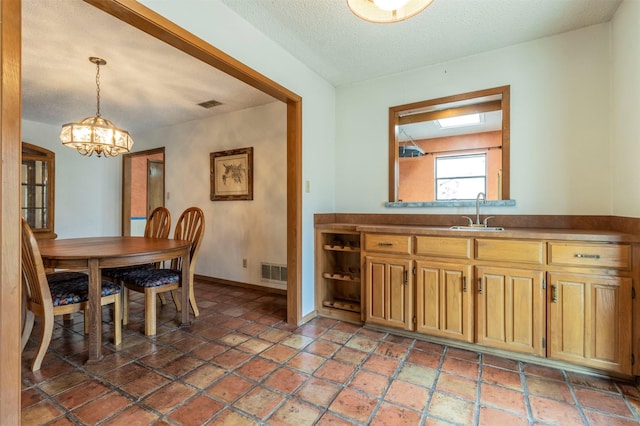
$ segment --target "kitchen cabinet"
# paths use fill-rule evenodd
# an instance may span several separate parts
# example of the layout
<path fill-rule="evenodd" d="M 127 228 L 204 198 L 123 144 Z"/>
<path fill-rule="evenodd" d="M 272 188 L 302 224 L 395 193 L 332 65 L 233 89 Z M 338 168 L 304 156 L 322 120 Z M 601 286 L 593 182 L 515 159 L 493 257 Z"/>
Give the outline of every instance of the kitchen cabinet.
<path fill-rule="evenodd" d="M 561 362 L 620 375 L 638 375 L 640 370 L 632 361 L 640 344 L 640 331 L 632 313 L 639 310 L 633 286 L 640 280 L 640 240 L 631 235 L 603 231 L 591 233 L 547 230 L 510 231 L 498 234 L 469 231 L 461 233 L 435 228 L 416 228 L 409 226 L 355 225 L 352 229 L 361 239 L 362 322 L 404 335 L 429 338 L 455 346 L 498 354 L 518 354 L 519 359 L 556 365 Z M 324 291 L 324 300 L 345 298 L 337 290 Z M 320 287 L 331 288 L 327 281 L 320 281 Z M 324 264 L 338 265 L 338 259 Z M 356 264 L 352 258 L 347 264 Z"/>
<path fill-rule="evenodd" d="M 471 269 L 468 265 L 453 263 L 446 263 L 422 260 L 417 260 L 416 265 L 416 331 L 427 334 L 469 342 L 473 342 L 473 288 Z"/>
<path fill-rule="evenodd" d="M 550 244 L 549 264 L 573 266 L 577 272 L 549 272 L 549 300 L 548 331 L 550 338 L 549 357 L 573 363 L 624 374 L 631 374 L 632 362 L 632 277 L 613 276 L 616 270 L 624 271 L 631 268 L 631 246 L 624 244 L 604 244 L 562 243 L 554 242 Z"/>
<path fill-rule="evenodd" d="M 545 338 L 546 334 L 545 325 L 545 291 L 542 271 L 516 269 L 512 268 L 479 266 L 476 270 L 477 280 L 477 344 L 523 353 L 541 356 L 545 356 Z"/>
<path fill-rule="evenodd" d="M 473 247 L 471 238 L 458 238 L 434 236 L 415 236 L 416 279 L 416 332 L 468 342 L 474 342 L 474 304 L 473 277 L 470 262 Z"/>
<path fill-rule="evenodd" d="M 476 297 L 477 305 L 476 314 L 477 328 L 476 343 L 486 346 L 544 357 L 546 353 L 545 302 L 546 304 L 544 274 L 546 244 L 540 240 L 488 238 L 475 238 L 476 277 Z"/>
<path fill-rule="evenodd" d="M 365 298 L 366 302 L 365 315 L 365 322 L 408 330 L 412 330 L 413 308 L 413 275 L 412 260 L 408 255 L 412 252 L 411 237 L 404 235 L 364 234 L 365 268 Z"/>
<path fill-rule="evenodd" d="M 389 257 L 383 257 L 365 256 L 366 282 L 366 311 L 365 320 L 371 323 L 409 330 L 412 330 L 412 304 L 413 282 L 411 270 L 411 260 Z"/>

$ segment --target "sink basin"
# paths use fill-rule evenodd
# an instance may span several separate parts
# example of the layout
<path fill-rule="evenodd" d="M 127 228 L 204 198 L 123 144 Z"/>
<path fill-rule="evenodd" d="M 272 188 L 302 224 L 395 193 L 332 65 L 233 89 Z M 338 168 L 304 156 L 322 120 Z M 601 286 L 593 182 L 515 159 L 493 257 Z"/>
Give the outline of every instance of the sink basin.
<path fill-rule="evenodd" d="M 505 228 L 501 227 L 497 227 L 487 226 L 488 227 L 480 226 L 451 226 L 449 229 L 453 230 L 466 231 L 492 232 L 498 232 L 505 231 Z"/>

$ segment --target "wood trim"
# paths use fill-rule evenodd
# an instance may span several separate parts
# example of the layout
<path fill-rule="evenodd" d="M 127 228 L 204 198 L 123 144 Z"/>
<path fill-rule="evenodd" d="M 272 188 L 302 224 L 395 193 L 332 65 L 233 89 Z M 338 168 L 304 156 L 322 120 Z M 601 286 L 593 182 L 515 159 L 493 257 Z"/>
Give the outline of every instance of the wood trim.
<path fill-rule="evenodd" d="M 150 156 L 158 154 L 162 154 L 165 167 L 164 180 L 166 175 L 166 162 L 165 147 L 160 147 L 147 150 L 124 154 L 122 156 L 122 186 L 121 217 L 121 236 L 130 236 L 131 232 L 131 226 L 129 218 L 131 207 L 131 185 L 132 173 L 131 169 L 132 159 L 139 156 Z M 162 184 L 166 192 L 166 181 Z"/>
<path fill-rule="evenodd" d="M 289 324 L 297 325 L 301 322 L 302 290 L 302 204 L 301 200 L 302 138 L 302 98 L 289 90 L 230 56 L 134 0 L 84 0 L 84 1 L 113 16 L 222 71 L 287 104 L 287 267 L 289 272 L 287 286 L 287 320 Z"/>
<path fill-rule="evenodd" d="M 299 96 L 237 60 L 150 9 L 134 0 L 83 0 L 86 2 L 168 44 L 184 52 L 273 97 L 283 102 L 296 101 L 302 100 Z"/>
<path fill-rule="evenodd" d="M 502 86 L 502 135 L 502 179 L 501 194 L 499 194 L 499 199 L 510 199 L 510 164 L 511 160 L 510 153 L 510 86 Z"/>
<path fill-rule="evenodd" d="M 301 316 L 302 308 L 302 203 L 301 195 L 302 191 L 302 100 L 293 101 L 287 102 L 287 267 L 289 272 L 287 278 L 287 322 L 292 325 L 300 325 L 303 320 Z"/>
<path fill-rule="evenodd" d="M 412 123 L 432 119 L 436 115 L 450 116 L 454 109 L 418 114 L 401 119 L 400 113 L 442 104 L 447 104 L 459 101 L 501 94 L 502 122 L 502 187 L 498 199 L 510 199 L 510 86 L 506 85 L 487 89 L 471 92 L 395 106 L 389 108 L 388 125 L 389 146 L 388 201 L 393 202 L 398 200 L 399 173 L 398 146 L 396 131 L 396 124 Z M 492 110 L 496 109 L 496 103 L 492 101 L 479 104 L 478 110 Z"/>
<path fill-rule="evenodd" d="M 0 193 L 0 237 L 2 245 L 2 260 L 0 269 L 0 352 L 0 424 L 15 425 L 20 424 L 21 415 L 21 352 L 19 323 L 21 324 L 21 257 L 20 194 L 21 126 L 21 0 L 5 0 L 0 2 L 0 70 L 1 74 L 0 93 L 0 174 L 2 185 Z"/>
<path fill-rule="evenodd" d="M 286 295 L 288 291 L 279 289 L 241 282 L 219 278 L 195 274 L 193 279 L 196 280 L 208 283 L 237 287 L 251 289 L 264 292 L 282 295 Z"/>

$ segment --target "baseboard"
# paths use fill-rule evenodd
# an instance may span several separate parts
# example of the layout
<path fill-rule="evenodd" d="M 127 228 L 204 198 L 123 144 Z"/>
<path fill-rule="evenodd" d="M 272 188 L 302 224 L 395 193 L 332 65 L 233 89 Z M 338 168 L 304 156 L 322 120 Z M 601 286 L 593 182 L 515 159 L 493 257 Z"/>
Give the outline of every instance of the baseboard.
<path fill-rule="evenodd" d="M 298 325 L 301 325 L 306 323 L 314 319 L 318 316 L 318 312 L 315 310 L 302 317 Z"/>
<path fill-rule="evenodd" d="M 218 278 L 195 274 L 194 275 L 194 279 L 205 282 L 231 286 L 263 291 L 265 292 L 283 295 L 287 294 L 287 290 L 275 289 L 275 288 L 246 283 Z"/>

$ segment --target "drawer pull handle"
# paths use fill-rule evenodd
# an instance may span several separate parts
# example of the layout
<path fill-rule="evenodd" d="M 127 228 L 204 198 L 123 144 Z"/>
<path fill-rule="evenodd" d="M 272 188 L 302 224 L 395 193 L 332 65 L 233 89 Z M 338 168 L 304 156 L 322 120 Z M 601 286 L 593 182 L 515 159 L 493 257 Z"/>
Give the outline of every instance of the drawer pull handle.
<path fill-rule="evenodd" d="M 583 254 L 577 253 L 579 254 L 575 254 L 576 259 L 577 258 L 596 259 L 600 259 L 600 255 L 596 254 Z"/>
<path fill-rule="evenodd" d="M 481 294 L 482 294 L 483 291 L 482 286 L 482 278 L 479 278 L 478 280 L 479 284 L 479 288 L 478 293 Z"/>
<path fill-rule="evenodd" d="M 407 285 L 408 283 L 408 272 L 406 269 L 404 272 L 404 284 Z"/>
<path fill-rule="evenodd" d="M 463 286 L 463 292 L 467 292 L 466 276 L 462 278 Z"/>
<path fill-rule="evenodd" d="M 552 293 L 552 301 L 553 303 L 557 303 L 557 289 L 556 285 L 552 285 L 551 287 Z"/>
<path fill-rule="evenodd" d="M 382 242 L 378 243 L 378 246 L 385 247 L 389 247 L 393 246 L 393 243 L 389 243 Z"/>

